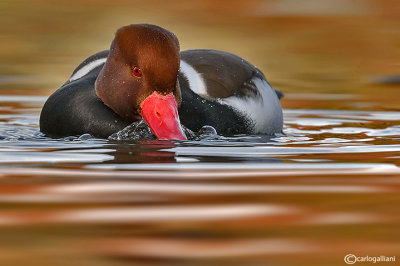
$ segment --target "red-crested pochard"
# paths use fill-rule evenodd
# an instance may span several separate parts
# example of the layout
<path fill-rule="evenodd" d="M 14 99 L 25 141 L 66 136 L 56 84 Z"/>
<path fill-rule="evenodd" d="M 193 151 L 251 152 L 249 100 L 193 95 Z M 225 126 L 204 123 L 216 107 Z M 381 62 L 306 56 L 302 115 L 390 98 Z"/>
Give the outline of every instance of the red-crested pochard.
<path fill-rule="evenodd" d="M 205 125 L 213 126 L 220 135 L 247 134 L 256 134 L 271 135 L 282 131 L 283 121 L 282 110 L 279 100 L 282 94 L 272 88 L 261 71 L 247 61 L 236 55 L 223 51 L 198 49 L 180 52 L 178 40 L 174 34 L 167 30 L 158 26 L 146 24 L 124 26 L 117 30 L 109 50 L 97 53 L 84 60 L 75 70 L 67 82 L 49 97 L 42 110 L 40 118 L 40 131 L 51 137 L 61 137 L 88 133 L 94 136 L 105 138 L 136 121 L 143 119 L 157 138 L 186 140 L 181 124 L 195 132 Z"/>

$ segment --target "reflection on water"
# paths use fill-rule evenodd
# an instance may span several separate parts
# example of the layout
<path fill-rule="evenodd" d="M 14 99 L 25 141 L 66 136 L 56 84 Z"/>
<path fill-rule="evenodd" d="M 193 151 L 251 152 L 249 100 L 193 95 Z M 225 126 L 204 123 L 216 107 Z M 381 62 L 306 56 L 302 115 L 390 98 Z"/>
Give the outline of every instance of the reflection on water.
<path fill-rule="evenodd" d="M 344 256 L 349 253 L 361 256 L 397 256 L 400 249 L 400 126 L 398 58 L 399 25 L 396 1 L 363 0 L 351 1 L 293 1 L 210 1 L 135 1 L 67 1 L 2 1 L 0 21 L 0 156 L 0 265 L 84 266 L 174 265 L 342 265 Z M 90 54 L 107 48 L 116 28 L 127 24 L 144 22 L 159 24 L 177 33 L 182 49 L 213 48 L 234 52 L 253 62 L 267 74 L 271 84 L 285 93 L 283 100 L 285 126 L 283 134 L 272 137 L 265 136 L 205 137 L 198 141 L 111 141 L 84 136 L 50 139 L 38 131 L 39 112 L 47 96 L 64 82 L 75 66 Z"/>
<path fill-rule="evenodd" d="M 400 161 L 400 111 L 361 111 L 290 109 L 285 110 L 285 133 L 274 137 L 254 136 L 220 137 L 187 142 L 146 140 L 137 142 L 109 141 L 86 136 L 57 139 L 46 138 L 38 131 L 37 124 L 40 107 L 45 97 L 0 96 L 4 111 L 17 102 L 20 107 L 1 113 L 0 130 L 1 142 L 0 167 L 0 232 L 8 244 L 6 250 L 16 255 L 27 254 L 36 262 L 42 263 L 41 256 L 54 265 L 71 257 L 84 261 L 86 265 L 123 265 L 135 262 L 154 265 L 164 262 L 191 264 L 263 264 L 267 261 L 283 261 L 290 264 L 296 261 L 306 265 L 326 260 L 333 264 L 338 263 L 348 253 L 385 252 L 388 256 L 396 253 L 400 244 L 392 240 L 400 236 L 397 229 L 400 218 L 397 207 L 400 202 Z M 1 258 L 5 262 L 26 262 L 25 258 Z M 25 243 L 31 239 L 39 239 L 35 248 Z M 390 232 L 391 238 L 381 237 Z"/>

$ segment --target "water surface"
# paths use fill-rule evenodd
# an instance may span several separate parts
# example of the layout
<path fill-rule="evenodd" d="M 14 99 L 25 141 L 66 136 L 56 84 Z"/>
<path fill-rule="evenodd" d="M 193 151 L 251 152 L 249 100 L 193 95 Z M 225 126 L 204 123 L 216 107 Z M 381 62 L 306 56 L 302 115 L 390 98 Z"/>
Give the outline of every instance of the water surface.
<path fill-rule="evenodd" d="M 1 105 L 0 204 L 0 227 L 3 248 L 17 255 L 25 254 L 42 265 L 57 263 L 71 257 L 90 265 L 123 265 L 132 261 L 153 264 L 170 262 L 187 264 L 198 263 L 226 264 L 261 263 L 278 260 L 289 264 L 295 261 L 306 264 L 319 262 L 322 258 L 336 264 L 348 252 L 381 252 L 393 256 L 398 251 L 399 223 L 400 185 L 400 111 L 350 111 L 322 109 L 286 109 L 284 134 L 272 137 L 262 136 L 211 137 L 198 141 L 167 141 L 145 140 L 137 142 L 104 140 L 82 136 L 54 139 L 46 138 L 38 129 L 38 116 L 45 97 L 33 96 L 1 95 L 0 100 Z M 3 261 L 15 261 L 7 256 Z"/>

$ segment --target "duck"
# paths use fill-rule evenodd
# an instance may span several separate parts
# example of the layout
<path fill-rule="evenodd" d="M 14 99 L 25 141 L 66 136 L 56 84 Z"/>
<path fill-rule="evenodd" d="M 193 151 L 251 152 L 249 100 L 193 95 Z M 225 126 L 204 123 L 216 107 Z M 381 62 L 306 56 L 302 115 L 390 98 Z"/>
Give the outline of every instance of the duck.
<path fill-rule="evenodd" d="M 283 118 L 280 100 L 283 94 L 279 91 L 272 88 L 265 76 L 258 68 L 239 56 L 225 51 L 209 49 L 198 49 L 181 51 L 178 39 L 172 32 L 159 26 L 150 24 L 131 24 L 118 29 L 111 43 L 110 49 L 99 52 L 89 57 L 76 67 L 69 79 L 46 100 L 40 115 L 40 131 L 49 137 L 56 138 L 86 134 L 101 138 L 106 138 L 135 122 L 142 120 L 148 125 L 151 131 L 158 139 L 175 140 L 187 140 L 183 126 L 195 132 L 206 125 L 214 127 L 219 135 L 254 134 L 271 135 L 282 132 Z"/>

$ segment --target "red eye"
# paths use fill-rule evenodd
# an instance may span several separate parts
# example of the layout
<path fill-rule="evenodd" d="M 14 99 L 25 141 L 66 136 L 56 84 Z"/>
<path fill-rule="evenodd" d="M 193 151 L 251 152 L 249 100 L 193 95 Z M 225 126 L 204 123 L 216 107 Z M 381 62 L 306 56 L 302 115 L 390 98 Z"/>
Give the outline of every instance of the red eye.
<path fill-rule="evenodd" d="M 133 74 L 138 77 L 141 77 L 142 76 L 142 72 L 140 68 L 136 66 L 133 68 Z"/>

